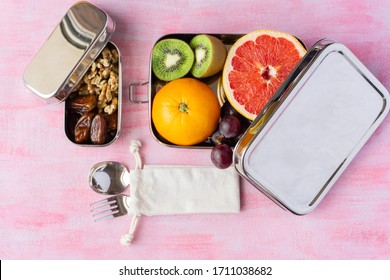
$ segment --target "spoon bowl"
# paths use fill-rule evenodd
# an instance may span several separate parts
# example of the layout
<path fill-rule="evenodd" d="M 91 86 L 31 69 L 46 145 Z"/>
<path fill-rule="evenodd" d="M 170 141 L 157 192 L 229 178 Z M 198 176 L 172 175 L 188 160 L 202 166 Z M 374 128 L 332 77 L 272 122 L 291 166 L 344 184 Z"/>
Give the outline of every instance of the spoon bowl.
<path fill-rule="evenodd" d="M 88 178 L 89 184 L 92 189 L 96 192 L 100 194 L 105 194 L 109 195 L 118 194 L 122 192 L 129 186 L 130 180 L 130 175 L 128 170 L 122 163 L 111 161 L 106 161 L 95 164 L 91 169 Z"/>

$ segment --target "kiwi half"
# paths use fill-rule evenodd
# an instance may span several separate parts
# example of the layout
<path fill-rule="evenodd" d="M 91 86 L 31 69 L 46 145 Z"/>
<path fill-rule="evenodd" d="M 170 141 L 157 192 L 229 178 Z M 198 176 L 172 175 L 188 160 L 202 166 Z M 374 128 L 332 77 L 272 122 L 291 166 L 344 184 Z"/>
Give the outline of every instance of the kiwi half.
<path fill-rule="evenodd" d="M 219 72 L 223 68 L 225 61 L 227 53 L 225 46 L 222 41 L 212 35 L 201 34 L 194 37 L 190 42 L 190 46 L 194 52 L 195 56 L 195 60 L 193 65 L 191 69 L 191 73 L 194 77 L 198 78 L 202 78 L 211 76 Z"/>
<path fill-rule="evenodd" d="M 165 39 L 160 41 L 154 46 L 152 54 L 152 68 L 155 75 L 160 79 L 164 81 L 169 81 L 180 78 L 186 75 L 190 70 L 193 64 L 194 60 L 194 54 L 191 48 L 185 41 L 177 39 Z"/>

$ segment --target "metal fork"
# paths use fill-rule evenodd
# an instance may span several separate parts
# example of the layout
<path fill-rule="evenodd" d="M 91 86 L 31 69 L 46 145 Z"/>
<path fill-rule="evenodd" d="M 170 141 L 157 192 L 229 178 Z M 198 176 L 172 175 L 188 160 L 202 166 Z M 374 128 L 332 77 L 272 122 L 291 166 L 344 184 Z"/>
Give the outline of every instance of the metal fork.
<path fill-rule="evenodd" d="M 103 199 L 89 205 L 92 207 L 91 212 L 93 212 L 93 217 L 95 222 L 100 221 L 106 220 L 122 216 L 127 214 L 129 209 L 130 197 L 125 195 L 119 194 L 119 195 L 108 197 L 110 198 Z"/>

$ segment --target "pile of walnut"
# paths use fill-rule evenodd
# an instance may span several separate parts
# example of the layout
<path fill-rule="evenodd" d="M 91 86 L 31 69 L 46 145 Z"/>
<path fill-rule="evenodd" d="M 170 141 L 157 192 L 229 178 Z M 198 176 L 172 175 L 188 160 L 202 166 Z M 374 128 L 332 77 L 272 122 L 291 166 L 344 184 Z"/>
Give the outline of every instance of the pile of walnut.
<path fill-rule="evenodd" d="M 110 135 L 115 135 L 117 128 L 117 115 L 118 101 L 119 79 L 118 67 L 119 57 L 118 51 L 114 48 L 110 48 L 106 47 L 92 64 L 90 68 L 84 76 L 77 89 L 67 101 L 67 109 L 77 117 L 73 128 L 67 128 L 72 130 L 75 143 L 82 143 L 103 144 L 110 140 Z"/>

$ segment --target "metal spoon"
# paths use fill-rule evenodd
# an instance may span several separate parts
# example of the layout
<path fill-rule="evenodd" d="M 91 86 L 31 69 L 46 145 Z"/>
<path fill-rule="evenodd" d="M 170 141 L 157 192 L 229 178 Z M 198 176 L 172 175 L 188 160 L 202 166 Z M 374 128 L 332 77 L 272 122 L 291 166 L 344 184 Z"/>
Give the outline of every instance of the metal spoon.
<path fill-rule="evenodd" d="M 90 187 L 96 192 L 100 194 L 107 194 L 111 195 L 114 194 L 118 194 L 122 192 L 129 186 L 130 180 L 130 176 L 129 172 L 126 167 L 122 164 L 118 162 L 110 161 L 106 161 L 95 164 L 91 169 L 88 178 Z"/>

